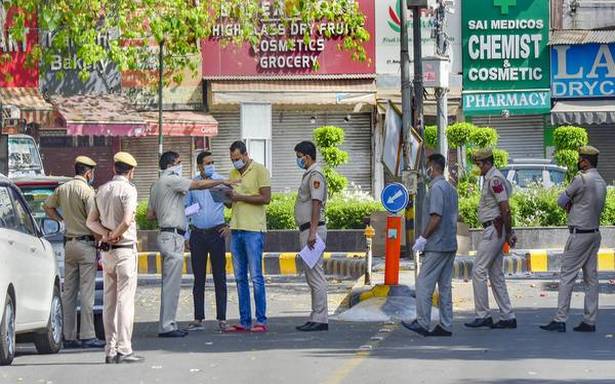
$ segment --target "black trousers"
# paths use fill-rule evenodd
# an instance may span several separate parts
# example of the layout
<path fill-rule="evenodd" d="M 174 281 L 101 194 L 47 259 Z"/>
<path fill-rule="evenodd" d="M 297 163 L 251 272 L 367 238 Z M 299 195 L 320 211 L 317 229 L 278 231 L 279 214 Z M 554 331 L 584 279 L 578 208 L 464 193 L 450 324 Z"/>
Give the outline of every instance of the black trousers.
<path fill-rule="evenodd" d="M 205 300 L 204 296 L 205 288 L 207 259 L 210 255 L 211 270 L 213 275 L 215 291 L 217 320 L 226 320 L 227 294 L 226 271 L 226 255 L 225 240 L 223 236 L 215 232 L 205 232 L 197 230 L 191 232 L 190 240 L 191 260 L 194 277 L 193 295 L 195 320 L 205 320 L 204 304 Z"/>

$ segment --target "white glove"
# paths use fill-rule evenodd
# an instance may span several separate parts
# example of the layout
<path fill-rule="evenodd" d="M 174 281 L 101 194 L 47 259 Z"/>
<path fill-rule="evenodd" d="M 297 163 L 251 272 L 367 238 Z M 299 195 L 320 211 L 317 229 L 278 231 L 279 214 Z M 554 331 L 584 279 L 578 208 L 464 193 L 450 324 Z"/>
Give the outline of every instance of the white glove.
<path fill-rule="evenodd" d="M 420 236 L 415 242 L 413 248 L 412 248 L 414 252 L 422 252 L 424 249 L 427 242 L 427 239 L 423 238 L 425 237 Z"/>

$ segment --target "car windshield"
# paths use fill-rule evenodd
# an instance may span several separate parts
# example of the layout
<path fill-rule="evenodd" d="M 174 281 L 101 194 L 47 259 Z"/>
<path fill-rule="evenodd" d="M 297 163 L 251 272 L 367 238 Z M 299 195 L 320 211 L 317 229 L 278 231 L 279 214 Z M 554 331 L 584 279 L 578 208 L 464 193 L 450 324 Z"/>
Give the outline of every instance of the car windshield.
<path fill-rule="evenodd" d="M 518 186 L 522 188 L 526 188 L 531 184 L 538 184 L 543 185 L 543 169 L 517 169 L 514 177 L 513 182 Z"/>
<path fill-rule="evenodd" d="M 557 170 L 549 170 L 550 179 L 552 183 L 552 184 L 557 185 L 563 184 L 565 180 L 565 174 L 563 171 Z"/>
<path fill-rule="evenodd" d="M 49 196 L 53 194 L 54 188 L 50 187 L 42 188 L 21 188 L 23 194 L 26 200 L 29 205 L 33 215 L 35 219 L 39 220 L 46 217 L 45 212 L 43 208 L 44 203 Z"/>
<path fill-rule="evenodd" d="M 13 137 L 9 137 L 9 169 L 21 170 L 40 169 L 42 168 L 42 163 L 37 149 L 36 144 L 32 138 L 24 137 L 25 138 Z"/>

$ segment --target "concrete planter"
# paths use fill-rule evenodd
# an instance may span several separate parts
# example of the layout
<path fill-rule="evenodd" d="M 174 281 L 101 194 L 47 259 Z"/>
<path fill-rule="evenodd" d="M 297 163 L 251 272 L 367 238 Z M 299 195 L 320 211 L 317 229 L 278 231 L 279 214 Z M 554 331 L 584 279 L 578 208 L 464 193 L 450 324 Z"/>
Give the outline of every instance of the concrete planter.
<path fill-rule="evenodd" d="M 534 227 L 530 228 L 514 228 L 518 238 L 517 249 L 563 249 L 569 236 L 569 232 L 567 227 Z M 601 248 L 615 248 L 615 227 L 611 226 L 601 227 L 602 239 Z M 474 229 L 470 231 L 472 250 L 476 250 L 479 242 L 482 230 Z"/>
<path fill-rule="evenodd" d="M 329 230 L 327 236 L 327 252 L 361 252 L 365 251 L 366 245 L 362 230 Z M 265 252 L 293 252 L 298 251 L 299 243 L 299 232 L 290 230 L 273 230 L 266 233 Z M 138 230 L 138 238 L 140 242 L 140 251 L 154 252 L 158 251 L 157 239 L 158 231 L 152 230 Z M 227 242 L 227 250 L 230 250 L 230 238 Z"/>

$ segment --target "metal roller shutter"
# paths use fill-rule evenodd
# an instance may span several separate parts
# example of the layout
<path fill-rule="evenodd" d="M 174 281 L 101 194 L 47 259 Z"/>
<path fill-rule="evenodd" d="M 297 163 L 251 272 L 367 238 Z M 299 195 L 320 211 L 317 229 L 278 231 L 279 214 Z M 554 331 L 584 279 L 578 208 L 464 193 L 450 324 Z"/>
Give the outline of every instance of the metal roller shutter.
<path fill-rule="evenodd" d="M 284 111 L 274 109 L 272 119 L 272 135 L 273 139 L 272 156 L 273 163 L 272 178 L 272 189 L 277 192 L 292 191 L 296 190 L 301 179 L 302 171 L 297 167 L 293 147 L 302 140 L 313 140 L 313 130 L 319 126 L 328 125 L 338 126 L 344 129 L 346 134 L 344 143 L 341 148 L 349 153 L 349 163 L 341 167 L 337 170 L 349 179 L 349 181 L 361 186 L 364 191 L 371 191 L 372 181 L 371 162 L 372 154 L 372 134 L 371 113 L 351 114 L 351 119 L 347 123 L 344 119 L 347 114 L 343 113 L 304 112 Z M 316 125 L 309 122 L 312 116 L 316 117 Z"/>
<path fill-rule="evenodd" d="M 615 125 L 599 125 L 597 126 L 589 126 L 587 130 L 589 138 L 589 144 L 600 150 L 598 169 L 600 173 L 605 180 L 607 184 L 612 185 L 615 183 Z"/>
<path fill-rule="evenodd" d="M 210 145 L 212 153 L 214 157 L 216 166 L 216 171 L 225 177 L 229 175 L 232 166 L 229 155 L 229 147 L 234 141 L 241 139 L 240 116 L 239 107 L 237 110 L 233 112 L 212 113 L 212 115 L 218 122 L 218 132 L 217 136 L 211 138 Z"/>
<path fill-rule="evenodd" d="M 131 153 L 137 161 L 138 165 L 135 171 L 135 177 L 133 181 L 137 188 L 138 196 L 138 200 L 143 200 L 148 199 L 151 185 L 159 178 L 158 145 L 158 137 L 139 137 L 137 138 L 122 138 L 121 146 L 122 150 Z M 164 151 L 171 150 L 178 152 L 182 160 L 183 170 L 183 176 L 189 177 L 193 174 L 192 167 L 192 137 L 164 137 Z"/>
<path fill-rule="evenodd" d="M 513 116 L 508 119 L 498 116 L 473 117 L 472 121 L 475 125 L 495 128 L 499 136 L 498 147 L 509 152 L 509 159 L 524 158 L 544 158 L 545 154 L 544 139 L 544 115 L 529 115 L 527 116 Z"/>

